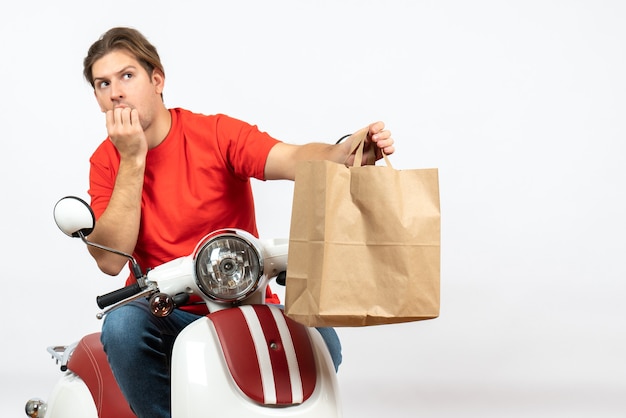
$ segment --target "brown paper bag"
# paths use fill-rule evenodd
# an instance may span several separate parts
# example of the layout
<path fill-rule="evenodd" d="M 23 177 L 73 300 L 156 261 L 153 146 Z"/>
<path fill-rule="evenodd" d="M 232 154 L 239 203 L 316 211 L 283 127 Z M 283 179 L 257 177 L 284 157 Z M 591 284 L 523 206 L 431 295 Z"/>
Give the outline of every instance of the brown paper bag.
<path fill-rule="evenodd" d="M 285 313 L 293 319 L 308 326 L 363 326 L 424 320 L 438 317 L 440 298 L 440 214 L 438 176 L 437 169 L 394 170 L 385 155 L 386 166 L 361 166 L 363 145 L 367 131 L 363 130 L 353 141 L 353 147 L 358 146 L 354 167 L 326 161 L 309 161 L 299 164 L 296 171 L 290 232 L 285 300 Z"/>

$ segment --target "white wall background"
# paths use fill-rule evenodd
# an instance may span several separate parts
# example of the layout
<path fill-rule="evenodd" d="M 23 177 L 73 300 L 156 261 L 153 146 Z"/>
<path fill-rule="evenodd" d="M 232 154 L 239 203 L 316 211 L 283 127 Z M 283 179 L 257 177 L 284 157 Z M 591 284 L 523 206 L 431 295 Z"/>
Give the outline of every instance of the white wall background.
<path fill-rule="evenodd" d="M 0 417 L 21 417 L 24 402 L 31 396 L 46 397 L 59 373 L 45 351 L 48 345 L 69 343 L 99 328 L 94 297 L 118 287 L 123 280 L 102 276 L 81 244 L 60 234 L 52 220 L 52 206 L 66 193 L 86 197 L 89 155 L 105 136 L 104 120 L 82 75 L 82 60 L 90 44 L 111 26 L 136 26 L 158 47 L 166 69 L 166 104 L 207 113 L 223 112 L 244 119 L 288 142 L 331 141 L 378 119 L 386 121 L 398 144 L 392 162 L 396 168 L 439 167 L 442 213 L 442 317 L 433 321 L 371 328 L 341 329 L 345 360 L 339 375 L 346 417 L 626 417 L 625 255 L 626 251 L 626 3 L 617 0 L 435 1 L 336 0 L 332 1 L 117 1 L 97 2 L 25 0 L 0 5 L 0 125 L 3 133 L 0 154 L 3 309 L 0 352 Z M 261 233 L 268 238 L 288 236 L 292 186 L 288 183 L 255 184 Z"/>

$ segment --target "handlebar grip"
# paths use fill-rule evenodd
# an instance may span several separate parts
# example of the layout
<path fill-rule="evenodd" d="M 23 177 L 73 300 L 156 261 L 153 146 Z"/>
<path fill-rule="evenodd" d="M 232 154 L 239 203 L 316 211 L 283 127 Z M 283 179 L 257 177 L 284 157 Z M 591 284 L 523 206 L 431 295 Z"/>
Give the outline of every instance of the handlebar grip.
<path fill-rule="evenodd" d="M 276 278 L 276 282 L 278 285 L 285 286 L 286 284 L 286 271 L 283 271 L 279 273 Z"/>
<path fill-rule="evenodd" d="M 127 298 L 135 295 L 142 290 L 138 283 L 133 284 L 116 290 L 101 296 L 96 297 L 97 304 L 99 308 L 103 309 Z"/>

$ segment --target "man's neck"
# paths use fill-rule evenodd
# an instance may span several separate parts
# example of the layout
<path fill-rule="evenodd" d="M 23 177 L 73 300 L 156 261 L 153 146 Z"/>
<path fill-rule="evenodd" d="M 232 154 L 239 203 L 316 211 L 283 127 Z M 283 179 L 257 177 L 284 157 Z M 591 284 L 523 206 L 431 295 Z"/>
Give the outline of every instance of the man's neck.
<path fill-rule="evenodd" d="M 155 117 L 152 126 L 145 132 L 148 143 L 149 149 L 155 148 L 163 142 L 169 133 L 171 128 L 172 123 L 172 119 L 170 111 L 164 106 Z"/>

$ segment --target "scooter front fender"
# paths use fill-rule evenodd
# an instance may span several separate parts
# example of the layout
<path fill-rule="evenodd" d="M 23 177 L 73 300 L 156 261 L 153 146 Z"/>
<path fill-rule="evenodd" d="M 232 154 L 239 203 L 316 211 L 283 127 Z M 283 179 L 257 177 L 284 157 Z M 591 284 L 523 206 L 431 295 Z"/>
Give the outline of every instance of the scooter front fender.
<path fill-rule="evenodd" d="M 271 367 L 250 367 L 250 374 L 259 375 L 259 369 L 266 369 L 258 379 L 263 380 L 263 391 L 270 402 L 256 399 L 243 389 L 233 376 L 226 357 L 233 355 L 220 339 L 220 327 L 227 326 L 219 323 L 228 315 L 227 328 L 250 329 L 250 333 L 275 327 L 281 334 L 286 331 L 283 321 L 289 321 L 278 308 L 264 305 L 249 305 L 217 312 L 199 319 L 185 328 L 178 336 L 175 342 L 172 357 L 172 414 L 174 418 L 187 418 L 209 415 L 213 416 L 278 417 L 334 418 L 342 415 L 335 370 L 329 352 L 319 332 L 313 328 L 302 328 L 308 336 L 314 367 L 302 369 L 301 373 L 314 373 L 314 387 L 307 391 L 305 383 L 298 387 L 292 383 L 290 388 L 277 380 L 286 365 L 272 362 Z M 246 353 L 238 353 L 239 359 L 243 356 L 254 357 L 252 363 L 263 362 L 262 353 L 281 347 L 282 341 L 265 340 L 261 339 L 261 345 L 268 343 L 270 349 L 258 345 Z M 300 400 L 296 394 L 292 403 L 276 402 L 282 390 L 306 392 Z M 248 318 L 259 313 L 255 326 L 251 326 Z M 274 324 L 267 324 L 269 315 L 278 318 Z M 241 369 L 234 373 L 240 376 L 247 371 Z M 291 327 L 304 327 L 292 321 Z M 310 380 L 310 375 L 302 377 L 303 382 Z"/>

